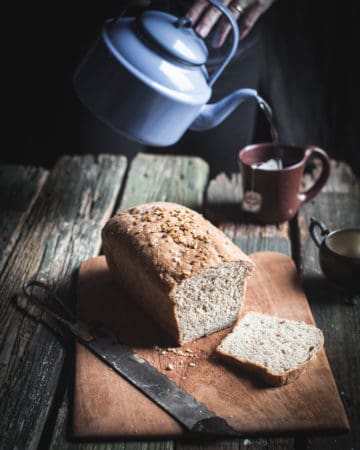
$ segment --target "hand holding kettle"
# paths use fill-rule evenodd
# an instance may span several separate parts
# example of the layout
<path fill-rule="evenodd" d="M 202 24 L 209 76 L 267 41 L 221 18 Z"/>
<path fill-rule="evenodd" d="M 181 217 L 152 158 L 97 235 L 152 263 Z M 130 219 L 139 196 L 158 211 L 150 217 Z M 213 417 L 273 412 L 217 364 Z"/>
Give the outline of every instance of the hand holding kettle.
<path fill-rule="evenodd" d="M 222 17 L 221 11 L 215 7 L 209 5 L 208 0 L 194 0 L 185 14 L 190 18 L 195 25 L 195 30 L 200 37 L 206 38 L 210 32 L 215 26 L 215 33 L 212 40 L 213 47 L 221 47 L 224 43 L 228 35 L 231 31 L 231 26 L 226 18 Z M 251 30 L 263 13 L 268 10 L 275 0 L 221 0 L 221 3 L 228 7 L 234 16 L 238 21 L 240 32 L 240 38 L 244 38 Z M 152 0 L 124 0 L 121 2 L 127 6 L 149 6 Z"/>
<path fill-rule="evenodd" d="M 236 52 L 239 41 L 239 28 L 233 13 L 220 0 L 207 0 L 207 3 L 219 10 L 230 24 L 233 37 L 232 44 L 210 75 L 206 66 L 209 55 L 207 45 L 195 30 L 196 25 L 188 16 L 178 17 L 161 11 L 148 9 L 133 17 L 121 17 L 108 19 L 104 24 L 99 37 L 78 67 L 73 79 L 75 91 L 82 102 L 103 122 L 126 137 L 142 144 L 160 147 L 168 146 L 177 142 L 187 130 L 200 131 L 208 130 L 219 125 L 243 102 L 254 101 L 259 104 L 266 103 L 255 89 L 237 89 L 214 103 L 208 103 L 212 95 L 212 87 L 224 70 Z"/>
<path fill-rule="evenodd" d="M 227 20 L 222 16 L 219 10 L 209 5 L 207 0 L 196 0 L 186 14 L 196 25 L 195 30 L 202 38 L 206 38 L 215 25 L 216 27 L 212 42 L 213 47 L 221 47 L 224 43 L 231 30 L 231 26 Z M 244 38 L 251 30 L 257 21 L 266 10 L 268 10 L 275 0 L 236 0 L 232 1 L 226 0 L 222 0 L 222 3 L 226 5 L 238 21 L 240 33 L 240 38 Z"/>

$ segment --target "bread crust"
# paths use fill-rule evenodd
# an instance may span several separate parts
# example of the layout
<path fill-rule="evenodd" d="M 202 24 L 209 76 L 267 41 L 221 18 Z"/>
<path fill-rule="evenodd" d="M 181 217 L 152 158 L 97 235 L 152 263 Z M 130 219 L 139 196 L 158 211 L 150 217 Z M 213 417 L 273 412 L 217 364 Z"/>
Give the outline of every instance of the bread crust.
<path fill-rule="evenodd" d="M 211 267 L 217 267 L 226 262 L 240 261 L 247 267 L 249 276 L 254 270 L 255 265 L 248 256 L 218 229 L 200 214 L 186 207 L 170 202 L 154 202 L 137 206 L 121 212 L 110 219 L 102 230 L 102 238 L 105 255 L 112 253 L 114 259 L 118 251 L 121 258 L 122 247 L 127 246 L 133 253 L 141 256 L 144 269 L 160 283 L 165 292 L 169 292 L 184 279 Z"/>
<path fill-rule="evenodd" d="M 310 359 L 306 361 L 296 368 L 288 370 L 288 371 L 282 374 L 278 374 L 271 371 L 260 364 L 252 363 L 230 355 L 224 352 L 220 349 L 216 349 L 216 352 L 231 365 L 235 365 L 249 375 L 254 375 L 268 385 L 274 387 L 279 387 L 290 383 L 294 381 L 307 370 L 311 363 L 317 359 L 319 352 L 312 355 Z"/>
<path fill-rule="evenodd" d="M 186 279 L 211 268 L 217 268 L 228 262 L 240 262 L 246 269 L 246 278 L 254 272 L 255 263 L 216 227 L 198 213 L 186 207 L 170 202 L 153 202 L 134 207 L 121 212 L 110 219 L 102 230 L 103 249 L 109 267 L 115 279 L 119 281 L 166 330 L 181 344 L 179 326 L 175 313 L 175 300 L 173 294 L 175 290 Z"/>

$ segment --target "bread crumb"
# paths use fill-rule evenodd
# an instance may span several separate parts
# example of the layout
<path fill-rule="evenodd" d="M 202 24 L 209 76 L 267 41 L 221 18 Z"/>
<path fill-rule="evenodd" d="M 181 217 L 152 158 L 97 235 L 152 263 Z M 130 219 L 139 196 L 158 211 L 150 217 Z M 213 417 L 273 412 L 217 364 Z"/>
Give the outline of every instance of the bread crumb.
<path fill-rule="evenodd" d="M 182 356 L 186 356 L 182 350 L 177 348 L 168 348 L 167 350 L 170 352 L 174 353 L 176 355 Z"/>
<path fill-rule="evenodd" d="M 197 365 L 193 362 L 189 362 L 191 363 L 187 364 L 191 367 L 195 367 Z"/>
<path fill-rule="evenodd" d="M 174 370 L 174 368 L 173 364 L 169 363 L 166 368 L 166 370 L 170 371 L 173 370 Z"/>
<path fill-rule="evenodd" d="M 170 348 L 170 347 L 165 350 L 163 350 L 162 349 L 161 354 L 165 354 L 168 352 L 170 352 L 178 356 L 190 358 L 195 358 L 196 356 L 191 349 L 185 349 L 185 351 L 179 348 Z"/>

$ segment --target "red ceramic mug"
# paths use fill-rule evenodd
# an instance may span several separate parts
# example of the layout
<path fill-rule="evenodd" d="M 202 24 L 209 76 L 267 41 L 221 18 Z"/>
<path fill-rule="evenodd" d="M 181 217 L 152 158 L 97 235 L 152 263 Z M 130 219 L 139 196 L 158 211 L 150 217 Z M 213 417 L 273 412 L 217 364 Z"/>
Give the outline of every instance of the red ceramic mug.
<path fill-rule="evenodd" d="M 272 224 L 289 220 L 294 217 L 299 207 L 316 196 L 328 180 L 330 169 L 329 157 L 325 151 L 315 146 L 296 146 L 268 143 L 260 143 L 247 146 L 239 151 L 239 160 L 244 194 L 242 206 L 254 220 L 264 224 Z M 312 156 L 320 159 L 322 163 L 322 171 L 312 187 L 305 191 L 301 192 L 301 182 L 307 162 Z M 282 165 L 273 164 L 280 160 Z"/>

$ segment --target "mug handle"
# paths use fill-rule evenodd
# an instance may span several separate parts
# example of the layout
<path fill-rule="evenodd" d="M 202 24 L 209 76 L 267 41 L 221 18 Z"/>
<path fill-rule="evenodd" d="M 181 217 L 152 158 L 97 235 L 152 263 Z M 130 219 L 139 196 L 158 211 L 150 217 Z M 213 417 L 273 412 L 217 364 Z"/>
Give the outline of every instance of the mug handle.
<path fill-rule="evenodd" d="M 301 193 L 301 204 L 303 204 L 315 197 L 326 183 L 329 177 L 330 173 L 330 161 L 328 156 L 326 152 L 320 148 L 315 146 L 308 146 L 305 151 L 305 164 L 311 156 L 315 155 L 319 157 L 322 162 L 322 169 L 321 173 L 319 177 L 315 182 L 313 186 L 306 191 Z"/>
<path fill-rule="evenodd" d="M 330 233 L 330 230 L 326 228 L 325 224 L 323 222 L 319 221 L 312 217 L 310 219 L 309 232 L 311 237 L 317 246 L 319 248 L 322 242 L 320 238 L 320 236 L 322 236 L 326 235 Z M 316 229 L 319 228 L 321 232 L 317 233 Z"/>

